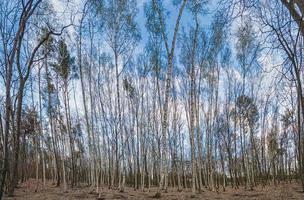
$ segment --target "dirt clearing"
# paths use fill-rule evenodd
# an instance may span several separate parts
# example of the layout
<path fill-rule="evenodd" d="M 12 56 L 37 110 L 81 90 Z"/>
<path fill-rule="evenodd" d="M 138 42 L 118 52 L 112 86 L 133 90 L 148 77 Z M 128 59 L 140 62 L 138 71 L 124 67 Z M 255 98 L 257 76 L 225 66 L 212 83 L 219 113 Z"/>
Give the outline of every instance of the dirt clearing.
<path fill-rule="evenodd" d="M 248 200 L 246 199 L 255 200 L 287 200 L 298 199 L 304 200 L 304 195 L 299 184 L 295 183 L 282 183 L 277 186 L 267 186 L 265 187 L 259 186 L 251 190 L 245 190 L 244 188 L 234 189 L 227 187 L 225 192 L 221 190 L 220 192 L 212 192 L 206 189 L 201 194 L 197 193 L 194 198 L 191 198 L 191 193 L 190 189 L 185 189 L 181 192 L 178 192 L 176 188 L 170 188 L 167 193 L 162 193 L 161 199 L 175 200 L 192 199 L 198 199 L 211 200 L 215 199 L 236 200 Z M 28 181 L 28 182 L 21 184 L 19 188 L 17 189 L 14 197 L 10 197 L 5 196 L 3 200 L 20 200 L 24 199 L 33 200 L 58 200 L 87 199 L 94 200 L 98 199 L 98 195 L 92 188 L 84 186 L 80 187 L 70 188 L 68 192 L 64 193 L 61 187 L 56 187 L 50 183 L 48 183 L 46 189 L 42 189 L 42 185 L 40 183 L 37 190 L 37 183 L 33 180 Z M 133 188 L 126 188 L 124 193 L 119 192 L 118 190 L 103 188 L 100 200 L 129 199 L 149 199 L 153 200 L 157 189 L 152 187 L 149 191 L 134 190 Z"/>

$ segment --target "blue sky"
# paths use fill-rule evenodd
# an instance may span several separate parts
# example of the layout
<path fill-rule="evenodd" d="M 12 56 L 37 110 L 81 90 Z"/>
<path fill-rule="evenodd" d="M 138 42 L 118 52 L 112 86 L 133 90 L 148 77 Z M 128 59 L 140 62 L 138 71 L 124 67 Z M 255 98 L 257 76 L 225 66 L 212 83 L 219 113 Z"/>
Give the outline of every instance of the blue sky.
<path fill-rule="evenodd" d="M 51 0 L 58 15 L 62 19 L 64 17 L 67 24 L 70 19 L 70 15 L 75 15 L 76 12 L 79 15 L 76 15 L 74 23 L 78 22 L 84 1 L 78 0 L 68 1 L 69 6 L 66 5 L 66 0 Z M 152 0 L 137 0 L 138 13 L 137 15 L 136 22 L 138 23 L 141 33 L 142 39 L 139 43 L 138 46 L 139 52 L 143 49 L 148 39 L 148 35 L 146 30 L 145 25 L 146 20 L 144 12 L 144 4 Z M 175 23 L 177 17 L 179 6 L 173 6 L 173 0 L 163 0 L 163 4 L 165 8 L 169 13 L 169 15 L 166 19 L 166 23 L 168 32 L 169 43 L 172 39 L 172 33 L 174 29 Z M 206 5 L 208 13 L 201 16 L 200 20 L 200 24 L 202 28 L 207 29 L 210 24 L 211 24 L 212 20 L 212 16 L 216 9 L 217 0 L 212 0 L 214 1 L 209 1 Z M 188 27 L 193 23 L 193 19 L 191 15 L 186 8 L 181 19 L 180 30 L 183 26 L 187 30 Z"/>
<path fill-rule="evenodd" d="M 172 4 L 172 0 L 163 0 L 163 4 L 166 10 L 169 11 L 169 16 L 166 20 L 167 25 L 169 43 L 172 39 L 172 36 L 178 12 L 179 7 L 175 6 Z M 137 16 L 137 22 L 139 26 L 141 31 L 142 41 L 140 42 L 140 46 L 143 46 L 147 41 L 148 37 L 145 26 L 146 18 L 145 20 L 144 7 L 145 3 L 149 1 L 150 0 L 137 0 L 137 4 L 139 11 L 138 15 Z M 206 5 L 208 9 L 208 13 L 201 16 L 200 21 L 200 26 L 205 29 L 206 28 L 211 24 L 212 20 L 212 14 L 214 14 L 215 7 L 214 4 L 215 1 L 212 1 L 214 3 L 210 3 L 211 1 L 210 2 Z M 189 13 L 186 8 L 181 20 L 181 24 L 180 28 L 184 27 L 186 29 L 193 23 L 193 19 L 190 13 Z"/>

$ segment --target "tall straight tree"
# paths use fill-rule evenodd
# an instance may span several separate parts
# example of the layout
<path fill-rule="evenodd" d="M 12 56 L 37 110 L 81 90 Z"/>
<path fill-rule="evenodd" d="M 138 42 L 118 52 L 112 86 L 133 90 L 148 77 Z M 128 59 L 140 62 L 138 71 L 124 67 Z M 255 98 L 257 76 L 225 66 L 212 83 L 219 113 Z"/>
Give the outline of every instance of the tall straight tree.
<path fill-rule="evenodd" d="M 168 108 L 169 98 L 171 86 L 172 73 L 173 69 L 173 61 L 175 50 L 176 43 L 181 19 L 187 2 L 187 0 L 183 0 L 180 4 L 181 4 L 179 9 L 177 18 L 175 24 L 171 46 L 169 46 L 169 42 L 167 37 L 167 33 L 164 16 L 164 9 L 161 2 L 157 0 L 152 0 L 152 4 L 151 9 L 155 10 L 157 14 L 158 18 L 158 23 L 165 47 L 167 56 L 167 70 L 166 75 L 165 88 L 164 101 L 162 109 L 162 126 L 161 130 L 162 142 L 161 141 L 162 147 L 161 163 L 160 167 L 161 177 L 159 185 L 159 190 L 156 196 L 160 196 L 160 191 L 163 187 L 167 191 L 168 176 L 167 161 L 167 137 L 168 115 Z"/>
<path fill-rule="evenodd" d="M 34 32 L 30 31 L 35 25 L 29 23 L 32 19 L 36 11 L 40 9 L 40 5 L 42 4 L 42 0 L 29 0 L 23 3 L 17 2 L 12 2 L 12 5 L 8 4 L 8 8 L 11 10 L 6 17 L 10 18 L 9 14 L 11 14 L 14 20 L 11 27 L 14 31 L 10 33 L 12 38 L 8 39 L 12 41 L 11 45 L 5 45 L 7 55 L 5 56 L 6 62 L 6 107 L 5 130 L 5 151 L 3 172 L 1 173 L 0 182 L 0 189 L 1 191 L 0 196 L 2 196 L 2 192 L 8 166 L 7 154 L 8 150 L 6 146 L 9 135 L 10 119 L 10 115 L 12 112 L 10 92 L 11 90 L 11 85 L 14 66 L 18 74 L 18 88 L 16 118 L 16 130 L 13 135 L 13 160 L 12 164 L 9 191 L 9 195 L 12 196 L 18 181 L 18 172 L 19 152 L 21 129 L 21 118 L 25 85 L 29 77 L 33 66 L 36 60 L 37 53 L 40 48 L 51 35 L 59 35 L 62 33 L 55 33 L 51 28 L 38 41 L 33 41 L 33 45 L 30 46 L 25 42 L 27 34 L 34 34 Z M 25 46 L 30 53 L 24 60 L 22 56 Z M 3 38 L 6 44 L 6 38 Z"/>
<path fill-rule="evenodd" d="M 122 122 L 122 110 L 120 89 L 120 76 L 123 71 L 128 64 L 131 58 L 137 43 L 140 39 L 140 34 L 137 23 L 136 24 L 135 19 L 137 12 L 137 5 L 135 0 L 108 0 L 104 2 L 104 9 L 100 16 L 103 21 L 104 19 L 104 28 L 106 36 L 106 40 L 111 49 L 113 53 L 114 59 L 115 72 L 116 82 L 116 99 L 117 103 L 118 125 L 118 131 L 116 131 L 116 149 L 118 149 L 118 138 L 117 134 L 120 134 L 121 149 L 122 165 L 122 180 L 119 179 L 119 188 L 122 193 L 124 190 L 126 175 L 125 146 L 125 133 L 124 128 Z M 116 159 L 118 159 L 118 151 L 116 152 Z M 118 165 L 118 160 L 116 162 Z"/>
<path fill-rule="evenodd" d="M 61 87 L 63 91 L 64 108 L 66 128 L 69 138 L 69 143 L 71 158 L 71 182 L 72 188 L 74 184 L 75 175 L 74 148 L 74 141 L 72 133 L 70 112 L 69 95 L 69 83 L 71 78 L 72 70 L 73 59 L 70 56 L 67 45 L 63 39 L 59 40 L 58 51 L 57 61 L 55 65 L 54 66 L 54 70 L 58 76 L 60 80 Z M 65 191 L 66 189 L 66 181 L 65 184 Z"/>

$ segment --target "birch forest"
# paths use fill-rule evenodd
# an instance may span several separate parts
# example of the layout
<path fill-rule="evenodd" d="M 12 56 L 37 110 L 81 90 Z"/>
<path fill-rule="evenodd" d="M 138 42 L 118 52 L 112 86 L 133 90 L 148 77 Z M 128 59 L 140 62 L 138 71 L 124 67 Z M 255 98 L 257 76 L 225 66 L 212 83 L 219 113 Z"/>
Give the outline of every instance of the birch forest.
<path fill-rule="evenodd" d="M 0 0 L 0 199 L 151 199 L 304 199 L 304 91 L 304 0 Z"/>

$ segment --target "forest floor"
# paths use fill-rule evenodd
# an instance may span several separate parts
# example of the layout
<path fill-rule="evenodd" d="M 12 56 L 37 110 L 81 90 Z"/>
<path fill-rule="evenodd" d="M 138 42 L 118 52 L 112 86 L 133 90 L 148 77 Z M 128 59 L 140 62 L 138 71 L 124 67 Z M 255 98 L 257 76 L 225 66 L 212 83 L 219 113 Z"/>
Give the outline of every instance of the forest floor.
<path fill-rule="evenodd" d="M 211 200 L 215 199 L 236 200 L 254 200 L 252 199 L 261 200 L 279 200 L 304 199 L 304 194 L 301 190 L 300 184 L 294 183 L 282 183 L 277 186 L 267 186 L 265 187 L 259 186 L 251 190 L 245 190 L 244 188 L 234 189 L 227 187 L 225 192 L 221 190 L 219 193 L 206 190 L 200 194 L 196 194 L 194 198 L 191 198 L 191 193 L 190 189 L 179 192 L 175 189 L 171 189 L 166 193 L 162 193 L 161 199 L 175 200 L 192 199 L 198 199 Z M 36 192 L 37 185 L 35 180 L 30 180 L 25 183 L 21 184 L 19 188 L 15 190 L 15 196 L 10 198 L 5 196 L 3 200 L 61 200 L 84 199 L 97 200 L 98 195 L 93 192 L 91 188 L 83 186 L 83 187 L 70 188 L 67 194 L 63 192 L 62 188 L 53 186 L 51 183 L 48 183 L 47 188 L 43 190 L 40 183 Z M 102 191 L 100 200 L 129 199 L 148 199 L 153 200 L 156 193 L 156 188 L 151 188 L 151 190 L 143 192 L 140 190 L 134 191 L 134 188 L 126 188 L 124 193 L 121 193 L 117 190 L 110 190 L 106 188 Z"/>

